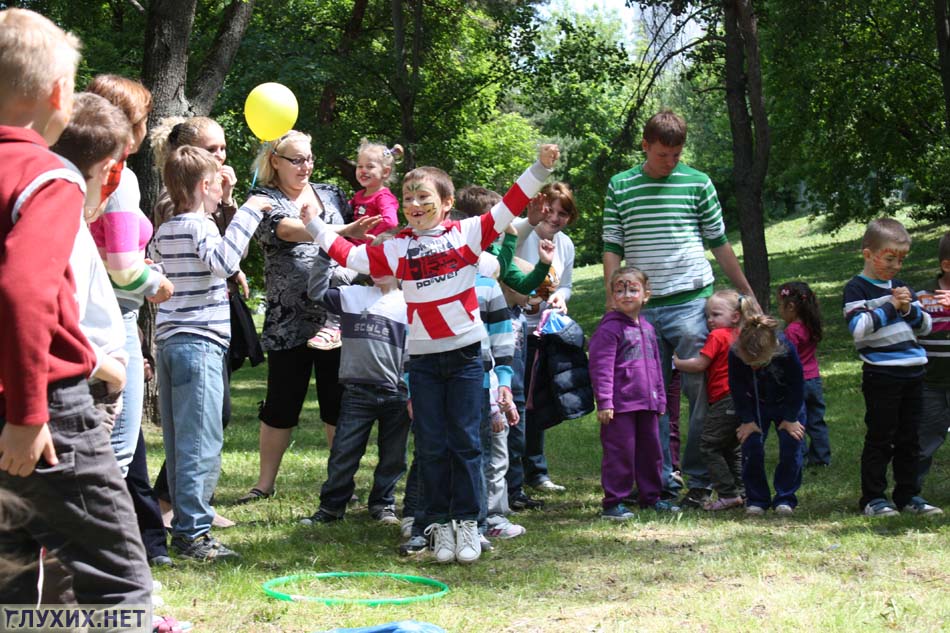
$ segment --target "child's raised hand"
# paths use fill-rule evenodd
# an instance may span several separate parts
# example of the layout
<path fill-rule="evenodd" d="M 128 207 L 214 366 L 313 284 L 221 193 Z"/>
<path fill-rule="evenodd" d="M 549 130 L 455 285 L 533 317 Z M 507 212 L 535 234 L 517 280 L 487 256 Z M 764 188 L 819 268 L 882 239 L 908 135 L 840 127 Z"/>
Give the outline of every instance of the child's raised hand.
<path fill-rule="evenodd" d="M 602 409 L 597 411 L 597 416 L 598 420 L 602 425 L 606 425 L 610 423 L 613 419 L 614 415 L 614 409 Z"/>
<path fill-rule="evenodd" d="M 744 443 L 752 434 L 761 433 L 760 427 L 754 422 L 749 422 L 742 424 L 740 424 L 736 431 L 737 438 L 740 444 Z"/>
<path fill-rule="evenodd" d="M 372 229 L 383 220 L 383 216 L 364 216 L 349 224 L 344 225 L 343 229 L 339 231 L 339 235 L 354 239 L 364 239 L 368 237 L 373 237 L 368 235 L 368 231 Z"/>
<path fill-rule="evenodd" d="M 549 239 L 544 239 L 539 241 L 539 260 L 544 264 L 550 265 L 552 263 L 555 252 L 555 245 L 553 241 Z"/>
<path fill-rule="evenodd" d="M 237 180 L 236 175 L 232 167 L 224 164 L 219 170 L 222 180 L 222 202 L 230 207 L 234 202 L 232 192 Z"/>
<path fill-rule="evenodd" d="M 257 195 L 248 199 L 243 206 L 255 211 L 266 213 L 272 209 L 272 205 L 271 201 L 267 196 Z"/>
<path fill-rule="evenodd" d="M 804 438 L 805 432 L 805 427 L 799 421 L 782 421 L 778 426 L 778 430 L 784 430 L 795 439 L 800 441 Z"/>
<path fill-rule="evenodd" d="M 539 151 L 539 160 L 542 164 L 542 165 L 548 169 L 552 169 L 559 156 L 559 147 L 555 144 L 541 144 Z"/>
<path fill-rule="evenodd" d="M 528 221 L 531 226 L 537 226 L 544 218 L 546 207 L 546 199 L 544 195 L 539 193 L 528 203 L 526 216 Z"/>

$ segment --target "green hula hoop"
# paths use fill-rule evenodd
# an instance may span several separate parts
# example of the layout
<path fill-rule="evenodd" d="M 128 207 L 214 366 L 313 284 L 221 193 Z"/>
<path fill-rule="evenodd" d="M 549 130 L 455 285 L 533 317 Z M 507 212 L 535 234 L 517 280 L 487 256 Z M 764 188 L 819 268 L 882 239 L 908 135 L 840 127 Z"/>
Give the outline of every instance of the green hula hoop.
<path fill-rule="evenodd" d="M 278 577 L 263 583 L 262 588 L 268 596 L 285 601 L 302 601 L 320 603 L 328 605 L 355 604 L 370 606 L 389 605 L 399 605 L 431 600 L 442 597 L 450 591 L 448 585 L 432 578 L 410 575 L 381 572 L 328 572 L 326 573 L 309 573 Z M 433 587 L 439 590 L 430 593 L 407 597 L 371 599 L 337 598 L 290 594 L 279 591 L 275 589 L 288 583 L 303 579 L 342 578 L 344 577 L 385 577 Z"/>

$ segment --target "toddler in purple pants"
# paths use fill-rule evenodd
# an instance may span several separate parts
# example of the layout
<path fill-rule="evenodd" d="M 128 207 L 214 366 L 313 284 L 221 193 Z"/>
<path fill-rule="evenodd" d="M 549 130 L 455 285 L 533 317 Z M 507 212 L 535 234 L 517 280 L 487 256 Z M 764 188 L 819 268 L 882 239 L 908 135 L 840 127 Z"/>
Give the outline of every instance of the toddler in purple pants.
<path fill-rule="evenodd" d="M 662 487 L 662 452 L 659 437 L 658 416 L 665 412 L 666 398 L 659 352 L 653 327 L 638 314 L 650 295 L 647 276 L 636 267 L 621 267 L 612 274 L 609 287 L 615 308 L 605 314 L 591 339 L 589 347 L 590 364 L 589 368 L 601 424 L 603 505 L 602 519 L 621 521 L 633 518 L 634 514 L 621 503 L 630 496 L 635 483 L 638 490 L 638 502 L 641 508 L 651 507 L 659 511 L 679 511 L 677 507 L 660 498 Z"/>

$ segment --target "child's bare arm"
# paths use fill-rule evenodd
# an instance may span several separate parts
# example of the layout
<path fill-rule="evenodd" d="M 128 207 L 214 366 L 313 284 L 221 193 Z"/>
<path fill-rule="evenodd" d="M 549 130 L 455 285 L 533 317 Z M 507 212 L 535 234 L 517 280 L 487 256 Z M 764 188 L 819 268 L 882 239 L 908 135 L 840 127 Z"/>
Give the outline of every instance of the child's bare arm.
<path fill-rule="evenodd" d="M 701 354 L 697 357 L 688 359 L 681 359 L 674 352 L 673 357 L 673 365 L 680 371 L 688 373 L 699 373 L 703 372 L 709 367 L 712 362 L 710 358 Z"/>

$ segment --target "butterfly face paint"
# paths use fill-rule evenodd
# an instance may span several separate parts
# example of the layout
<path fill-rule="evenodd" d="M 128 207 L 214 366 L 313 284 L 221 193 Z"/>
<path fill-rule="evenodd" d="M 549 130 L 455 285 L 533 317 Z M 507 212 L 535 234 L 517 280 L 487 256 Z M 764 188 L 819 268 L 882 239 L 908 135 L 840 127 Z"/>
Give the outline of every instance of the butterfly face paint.
<path fill-rule="evenodd" d="M 629 275 L 625 274 L 620 276 L 614 281 L 612 291 L 614 304 L 618 310 L 627 316 L 635 319 L 643 305 L 649 297 L 649 292 L 645 290 L 641 282 L 633 275 Z"/>

